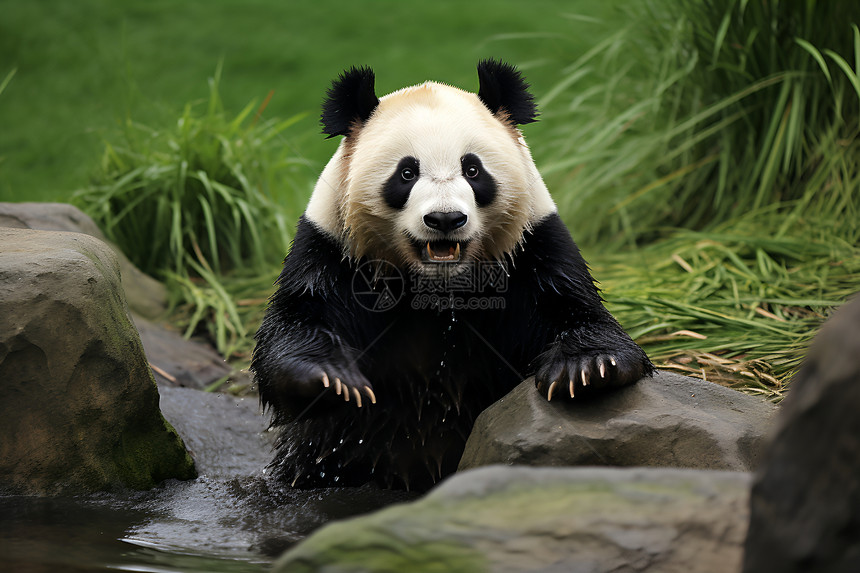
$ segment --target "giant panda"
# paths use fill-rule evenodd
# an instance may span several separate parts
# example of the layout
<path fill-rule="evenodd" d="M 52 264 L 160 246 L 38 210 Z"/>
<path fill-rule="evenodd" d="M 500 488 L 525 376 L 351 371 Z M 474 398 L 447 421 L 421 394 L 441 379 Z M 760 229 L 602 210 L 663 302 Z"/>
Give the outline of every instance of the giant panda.
<path fill-rule="evenodd" d="M 549 400 L 579 399 L 608 388 L 630 384 L 653 373 L 652 363 L 606 310 L 586 264 L 559 215 L 518 127 L 536 120 L 537 110 L 527 84 L 515 67 L 493 59 L 478 63 L 478 94 L 431 81 L 377 98 L 373 70 L 357 66 L 342 73 L 333 83 L 324 102 L 321 121 L 325 135 L 344 137 L 316 183 L 256 338 L 252 366 L 262 403 L 272 411 L 272 425 L 281 429 L 271 473 L 297 487 L 324 487 L 374 482 L 383 486 L 422 490 L 455 470 L 476 415 L 532 374 L 538 391 Z"/>

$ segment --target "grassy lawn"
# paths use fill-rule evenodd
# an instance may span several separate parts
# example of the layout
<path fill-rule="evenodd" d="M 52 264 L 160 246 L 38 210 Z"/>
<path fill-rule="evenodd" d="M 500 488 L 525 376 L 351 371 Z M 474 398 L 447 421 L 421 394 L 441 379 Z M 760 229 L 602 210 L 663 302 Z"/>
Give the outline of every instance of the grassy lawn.
<path fill-rule="evenodd" d="M 479 58 L 495 55 L 524 67 L 538 94 L 544 93 L 558 80 L 559 56 L 585 51 L 609 30 L 622 2 L 553 1 L 479 0 L 466 3 L 444 2 L 342 1 L 284 2 L 269 0 L 168 1 L 164 0 L 76 0 L 70 3 L 45 0 L 1 0 L 0 5 L 0 81 L 10 70 L 18 69 L 0 100 L 0 200 L 67 200 L 73 190 L 86 184 L 99 162 L 103 138 L 112 138 L 127 117 L 151 125 L 167 125 L 180 115 L 185 102 L 208 97 L 207 81 L 223 59 L 221 93 L 226 109 L 238 111 L 253 99 L 261 102 L 274 90 L 265 115 L 283 117 L 306 114 L 283 141 L 312 162 L 309 180 L 334 149 L 336 141 L 323 141 L 317 123 L 319 104 L 330 81 L 341 70 L 353 64 L 369 64 L 377 70 L 377 91 L 381 94 L 430 78 L 469 88 L 476 87 L 475 64 Z M 590 18 L 571 16 L 583 12 Z"/>

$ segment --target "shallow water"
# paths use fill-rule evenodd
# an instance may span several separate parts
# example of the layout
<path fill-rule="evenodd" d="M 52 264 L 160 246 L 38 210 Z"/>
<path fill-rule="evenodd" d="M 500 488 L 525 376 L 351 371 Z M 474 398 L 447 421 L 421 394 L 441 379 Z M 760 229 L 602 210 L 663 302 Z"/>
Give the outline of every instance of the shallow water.
<path fill-rule="evenodd" d="M 171 481 L 150 492 L 127 492 L 64 498 L 43 498 L 19 496 L 0 497 L 0 571 L 23 572 L 74 571 L 204 572 L 263 571 L 281 553 L 316 528 L 331 520 L 365 513 L 392 503 L 415 498 L 410 494 L 367 487 L 300 491 L 282 487 L 262 477 L 215 480 L 203 477 L 189 482 Z"/>

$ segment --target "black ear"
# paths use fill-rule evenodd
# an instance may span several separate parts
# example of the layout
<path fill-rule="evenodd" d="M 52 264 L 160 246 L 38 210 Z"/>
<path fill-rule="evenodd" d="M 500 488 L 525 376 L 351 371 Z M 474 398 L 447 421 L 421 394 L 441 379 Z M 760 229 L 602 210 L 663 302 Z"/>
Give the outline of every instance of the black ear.
<path fill-rule="evenodd" d="M 536 105 L 532 95 L 528 90 L 529 86 L 520 73 L 514 66 L 495 59 L 486 59 L 479 62 L 477 67 L 479 80 L 479 89 L 478 96 L 490 111 L 495 114 L 501 109 L 507 112 L 511 121 L 516 125 L 525 124 L 535 122 L 538 114 Z"/>
<path fill-rule="evenodd" d="M 355 121 L 365 122 L 380 102 L 375 93 L 375 75 L 370 67 L 353 67 L 341 73 L 328 90 L 322 108 L 321 122 L 324 132 L 329 138 L 339 135 L 347 135 Z"/>

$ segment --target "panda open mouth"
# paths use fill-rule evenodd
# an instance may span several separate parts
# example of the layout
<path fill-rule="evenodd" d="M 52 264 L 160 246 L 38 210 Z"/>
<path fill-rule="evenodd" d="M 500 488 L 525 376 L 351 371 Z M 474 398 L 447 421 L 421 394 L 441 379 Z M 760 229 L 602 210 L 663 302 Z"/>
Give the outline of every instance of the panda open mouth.
<path fill-rule="evenodd" d="M 428 241 L 424 246 L 422 253 L 422 258 L 428 261 L 446 263 L 455 262 L 459 262 L 461 255 L 461 243 L 447 240 L 440 240 L 436 241 Z"/>

